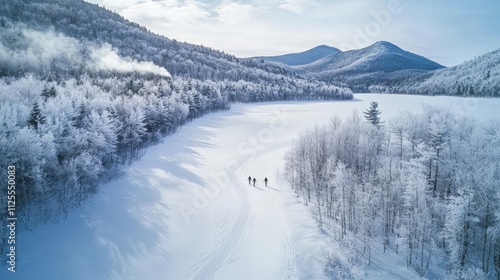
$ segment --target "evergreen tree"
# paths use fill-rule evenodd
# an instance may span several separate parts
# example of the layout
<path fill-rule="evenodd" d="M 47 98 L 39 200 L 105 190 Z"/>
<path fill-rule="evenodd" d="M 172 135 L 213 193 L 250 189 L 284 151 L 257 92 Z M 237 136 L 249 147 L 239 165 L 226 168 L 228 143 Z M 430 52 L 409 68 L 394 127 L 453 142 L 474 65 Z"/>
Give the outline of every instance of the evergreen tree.
<path fill-rule="evenodd" d="M 382 113 L 378 110 L 378 102 L 373 101 L 373 102 L 370 103 L 370 108 L 363 112 L 364 114 L 365 119 L 370 123 L 378 128 L 380 128 L 380 126 L 383 122 L 380 121 L 380 117 L 378 116 Z"/>
<path fill-rule="evenodd" d="M 57 93 L 55 87 L 53 86 L 49 88 L 46 86 L 44 86 L 44 88 L 42 90 L 41 96 L 45 98 L 43 99 L 46 101 L 50 98 L 51 98 L 55 97 Z"/>
<path fill-rule="evenodd" d="M 29 118 L 28 121 L 29 126 L 35 128 L 33 129 L 38 129 L 39 125 L 45 123 L 45 118 L 41 113 L 38 103 L 39 102 L 35 102 L 33 105 L 33 107 Z"/>
<path fill-rule="evenodd" d="M 78 108 L 78 115 L 73 118 L 74 123 L 76 128 L 82 128 L 84 124 L 84 120 L 87 115 L 88 115 L 86 107 L 84 103 L 82 101 L 80 105 Z"/>

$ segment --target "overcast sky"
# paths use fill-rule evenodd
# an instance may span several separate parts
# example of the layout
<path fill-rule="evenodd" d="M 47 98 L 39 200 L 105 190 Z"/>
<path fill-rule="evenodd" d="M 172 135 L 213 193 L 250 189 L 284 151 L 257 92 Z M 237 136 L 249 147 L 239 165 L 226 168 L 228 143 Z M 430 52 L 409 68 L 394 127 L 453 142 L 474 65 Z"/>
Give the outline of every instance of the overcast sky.
<path fill-rule="evenodd" d="M 176 40 L 211 47 L 241 57 L 284 54 L 303 51 L 322 44 L 345 50 L 361 48 L 382 40 L 391 42 L 406 50 L 422 55 L 446 66 L 452 66 L 493 50 L 500 48 L 500 0 L 438 0 L 269 0 L 209 0 L 205 1 L 187 0 L 86 0 L 104 6 L 120 14 L 131 21 L 139 23 L 154 32 Z"/>

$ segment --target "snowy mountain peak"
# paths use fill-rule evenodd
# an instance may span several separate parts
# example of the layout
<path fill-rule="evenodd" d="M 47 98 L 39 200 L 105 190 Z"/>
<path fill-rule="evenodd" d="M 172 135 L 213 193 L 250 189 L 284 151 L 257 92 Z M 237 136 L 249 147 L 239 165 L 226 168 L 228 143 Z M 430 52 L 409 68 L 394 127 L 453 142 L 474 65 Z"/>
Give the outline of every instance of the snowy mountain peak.
<path fill-rule="evenodd" d="M 379 41 L 375 43 L 366 48 L 366 49 L 378 52 L 392 53 L 403 52 L 405 51 L 403 50 L 397 46 L 389 42 L 385 41 Z"/>
<path fill-rule="evenodd" d="M 337 53 L 335 52 L 340 52 L 340 50 L 334 47 L 329 46 L 325 45 L 319 45 L 307 51 L 305 51 L 305 53 L 310 52 L 326 52 L 333 53 L 331 52 Z"/>

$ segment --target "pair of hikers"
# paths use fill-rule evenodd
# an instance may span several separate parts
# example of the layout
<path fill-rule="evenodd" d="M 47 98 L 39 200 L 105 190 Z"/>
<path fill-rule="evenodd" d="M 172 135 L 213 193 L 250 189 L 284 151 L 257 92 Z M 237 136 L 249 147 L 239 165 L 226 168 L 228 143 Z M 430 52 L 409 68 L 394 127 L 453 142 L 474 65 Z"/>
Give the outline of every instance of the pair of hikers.
<path fill-rule="evenodd" d="M 252 178 L 250 175 L 248 178 L 249 185 L 252 185 L 252 181 L 253 182 L 253 186 L 255 186 L 257 180 L 255 179 L 257 178 L 253 178 L 253 181 Z M 266 188 L 267 186 L 268 181 L 267 177 L 265 177 L 264 181 Z"/>

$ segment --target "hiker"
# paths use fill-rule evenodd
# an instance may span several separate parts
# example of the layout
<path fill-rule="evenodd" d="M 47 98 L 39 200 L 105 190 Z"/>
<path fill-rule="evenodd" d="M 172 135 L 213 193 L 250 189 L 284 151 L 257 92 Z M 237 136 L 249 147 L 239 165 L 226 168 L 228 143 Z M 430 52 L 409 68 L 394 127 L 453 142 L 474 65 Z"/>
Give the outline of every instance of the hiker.
<path fill-rule="evenodd" d="M 265 177 L 264 181 L 266 188 L 267 186 L 268 181 L 267 177 Z"/>
<path fill-rule="evenodd" d="M 256 178 L 253 178 L 253 186 L 255 186 L 256 182 Z"/>
<path fill-rule="evenodd" d="M 250 175 L 248 178 L 249 185 L 251 185 L 251 181 L 252 179 Z"/>

